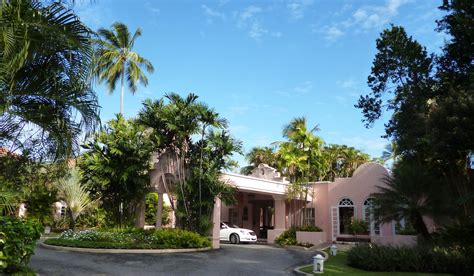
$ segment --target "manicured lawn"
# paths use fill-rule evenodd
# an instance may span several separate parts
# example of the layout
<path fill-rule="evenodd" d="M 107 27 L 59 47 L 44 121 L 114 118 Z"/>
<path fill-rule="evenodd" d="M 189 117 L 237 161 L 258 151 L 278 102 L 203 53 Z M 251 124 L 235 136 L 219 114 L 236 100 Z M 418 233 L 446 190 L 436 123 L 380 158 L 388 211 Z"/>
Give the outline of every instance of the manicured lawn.
<path fill-rule="evenodd" d="M 375 272 L 367 271 L 350 267 L 346 263 L 347 253 L 343 251 L 338 251 L 337 256 L 329 256 L 328 260 L 325 261 L 324 266 L 324 275 L 330 275 L 344 273 L 349 273 L 352 275 L 401 275 L 405 276 L 414 275 L 449 275 L 447 274 L 437 274 L 421 273 L 399 272 Z M 301 269 L 304 272 L 308 273 L 312 273 L 313 267 L 311 264 Z M 314 275 L 320 275 L 319 273 Z"/>

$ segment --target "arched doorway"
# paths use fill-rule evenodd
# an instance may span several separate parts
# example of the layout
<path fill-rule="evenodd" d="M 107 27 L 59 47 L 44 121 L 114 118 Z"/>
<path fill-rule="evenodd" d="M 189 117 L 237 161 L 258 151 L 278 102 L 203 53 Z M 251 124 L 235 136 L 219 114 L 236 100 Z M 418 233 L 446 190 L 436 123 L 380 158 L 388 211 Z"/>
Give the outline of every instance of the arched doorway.
<path fill-rule="evenodd" d="M 348 198 L 344 198 L 340 200 L 338 208 L 339 218 L 339 234 L 351 234 L 350 227 L 351 224 L 354 217 L 354 211 L 355 209 L 354 204 L 352 200 Z"/>

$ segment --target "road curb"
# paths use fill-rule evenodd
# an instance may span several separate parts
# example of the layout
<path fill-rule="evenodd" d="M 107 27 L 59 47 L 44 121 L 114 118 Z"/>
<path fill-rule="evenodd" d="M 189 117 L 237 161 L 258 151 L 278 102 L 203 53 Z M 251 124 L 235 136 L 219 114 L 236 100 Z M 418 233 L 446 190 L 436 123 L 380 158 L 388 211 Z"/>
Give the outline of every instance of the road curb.
<path fill-rule="evenodd" d="M 183 253 L 187 253 L 209 251 L 213 249 L 211 247 L 201 248 L 177 249 L 108 249 L 88 248 L 68 247 L 62 246 L 48 245 L 41 242 L 40 246 L 47 249 L 59 250 L 76 252 L 91 253 L 96 253 L 119 254 L 162 254 Z"/>

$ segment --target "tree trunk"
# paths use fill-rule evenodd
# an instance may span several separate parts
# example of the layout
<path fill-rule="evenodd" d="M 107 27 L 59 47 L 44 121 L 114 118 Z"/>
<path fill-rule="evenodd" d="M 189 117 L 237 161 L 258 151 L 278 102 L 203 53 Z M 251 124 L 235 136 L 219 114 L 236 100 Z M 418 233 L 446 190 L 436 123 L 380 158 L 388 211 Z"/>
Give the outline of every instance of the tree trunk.
<path fill-rule="evenodd" d="M 202 214 L 202 189 L 201 185 L 202 181 L 202 176 L 203 154 L 203 150 L 204 144 L 203 144 L 205 132 L 205 125 L 203 125 L 203 127 L 201 135 L 201 139 L 200 158 L 200 165 L 199 184 L 199 215 L 201 218 Z"/>
<path fill-rule="evenodd" d="M 121 80 L 121 87 L 120 104 L 120 114 L 124 115 L 123 114 L 123 108 L 124 92 L 124 74 L 125 68 L 122 69 Z"/>
<path fill-rule="evenodd" d="M 412 223 L 416 231 L 421 234 L 424 240 L 429 241 L 432 239 L 431 234 L 430 234 L 424 221 L 423 220 L 422 215 L 418 213 L 418 214 L 414 215 L 416 216 L 412 219 Z"/>
<path fill-rule="evenodd" d="M 143 196 L 143 198 L 138 202 L 137 202 L 135 210 L 135 227 L 138 228 L 144 228 L 145 222 L 145 196 Z"/>
<path fill-rule="evenodd" d="M 158 204 L 157 208 L 156 217 L 155 229 L 160 229 L 162 225 L 163 211 L 163 193 L 158 193 Z"/>
<path fill-rule="evenodd" d="M 72 212 L 70 208 L 68 208 L 68 212 L 70 220 L 69 224 L 69 228 L 73 231 L 75 231 L 75 219 Z"/>

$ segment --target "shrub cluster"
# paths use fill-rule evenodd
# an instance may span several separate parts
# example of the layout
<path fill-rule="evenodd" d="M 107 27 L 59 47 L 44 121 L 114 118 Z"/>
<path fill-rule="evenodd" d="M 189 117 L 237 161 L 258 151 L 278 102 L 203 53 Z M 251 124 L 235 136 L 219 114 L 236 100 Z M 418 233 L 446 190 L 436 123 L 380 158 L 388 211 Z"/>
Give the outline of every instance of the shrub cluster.
<path fill-rule="evenodd" d="M 298 240 L 297 242 L 296 233 L 297 231 L 314 232 L 320 232 L 323 230 L 317 226 L 311 225 L 304 225 L 306 226 L 295 227 L 291 227 L 280 235 L 275 239 L 275 242 L 280 245 L 298 245 Z"/>
<path fill-rule="evenodd" d="M 5 273 L 11 273 L 21 271 L 23 272 L 30 258 L 34 253 L 36 242 L 41 236 L 43 229 L 42 225 L 38 222 L 34 220 L 28 220 L 6 217 L 0 217 L 0 274 Z"/>
<path fill-rule="evenodd" d="M 186 248 L 198 248 L 209 247 L 210 243 L 209 239 L 191 231 L 176 229 L 145 230 L 139 229 L 109 229 L 100 231 L 92 230 L 87 230 L 76 232 L 69 230 L 64 232 L 55 239 L 49 239 L 45 241 L 46 244 L 64 246 L 91 248 L 105 248 L 128 249 L 153 249 Z"/>
<path fill-rule="evenodd" d="M 466 260 L 463 255 L 456 251 L 448 250 L 444 248 L 426 245 L 420 245 L 416 247 L 402 247 L 380 246 L 372 244 L 359 244 L 349 250 L 347 256 L 348 265 L 365 270 L 372 271 L 389 271 L 412 272 L 439 273 L 443 273 L 466 274 Z"/>
<path fill-rule="evenodd" d="M 355 219 L 351 222 L 350 226 L 350 230 L 353 235 L 359 234 L 363 234 L 367 232 L 368 230 L 368 224 L 364 221 L 359 219 Z"/>

